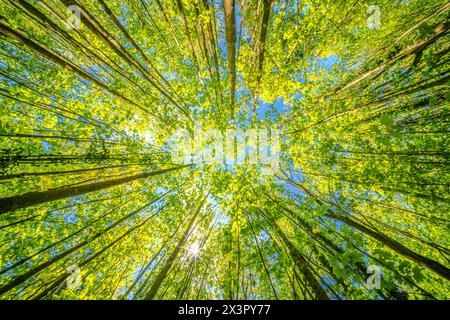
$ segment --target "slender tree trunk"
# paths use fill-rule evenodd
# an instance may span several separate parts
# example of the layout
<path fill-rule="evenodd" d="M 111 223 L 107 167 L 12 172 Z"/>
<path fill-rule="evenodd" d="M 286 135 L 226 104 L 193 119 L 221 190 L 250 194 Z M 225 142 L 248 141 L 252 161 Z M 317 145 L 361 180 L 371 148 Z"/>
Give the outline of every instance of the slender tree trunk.
<path fill-rule="evenodd" d="M 450 281 L 450 269 L 449 269 L 438 262 L 431 259 L 423 256 L 414 252 L 403 245 L 399 242 L 382 233 L 373 230 L 345 216 L 336 214 L 330 210 L 327 210 L 327 216 L 336 220 L 338 220 L 364 233 L 377 240 L 383 244 L 390 248 L 399 254 L 415 262 L 424 266 L 439 275 Z"/>
<path fill-rule="evenodd" d="M 17 41 L 21 44 L 30 48 L 51 62 L 62 67 L 71 72 L 77 73 L 80 76 L 92 82 L 123 100 L 123 101 L 136 107 L 147 113 L 151 114 L 156 117 L 158 117 L 157 115 L 127 98 L 118 92 L 114 90 L 98 79 L 66 59 L 66 58 L 60 55 L 55 51 L 46 49 L 37 42 L 29 38 L 24 32 L 15 30 L 10 27 L 5 20 L 0 20 L 0 33 L 7 38 Z"/>
<path fill-rule="evenodd" d="M 172 235 L 166 240 L 164 242 L 156 253 L 139 273 L 135 280 L 134 280 L 132 284 L 124 295 L 126 297 L 135 287 L 142 277 L 150 268 L 153 263 L 158 257 L 162 251 L 166 246 L 171 239 L 175 236 L 181 225 L 182 224 L 180 224 Z"/>
<path fill-rule="evenodd" d="M 97 252 L 92 256 L 78 265 L 79 269 L 83 267 L 96 258 L 112 247 L 124 238 L 130 234 L 137 229 L 141 227 L 147 223 L 153 216 L 153 215 L 137 225 L 131 228 L 126 232 L 122 235 Z M 37 296 L 32 299 L 34 300 L 38 300 L 43 298 L 49 294 L 49 293 L 57 288 L 65 281 L 69 274 L 65 274 L 59 278 L 49 287 L 42 292 Z"/>
<path fill-rule="evenodd" d="M 53 175 L 70 174 L 74 174 L 84 172 L 94 171 L 98 171 L 106 169 L 119 168 L 124 168 L 134 166 L 139 166 L 135 164 L 124 164 L 126 165 L 119 164 L 121 165 L 113 165 L 98 167 L 69 170 L 55 171 L 30 172 L 25 172 L 6 175 L 0 175 L 0 180 L 19 178 L 27 177 L 32 176 L 46 176 Z"/>
<path fill-rule="evenodd" d="M 29 279 L 36 274 L 46 268 L 60 261 L 67 256 L 72 253 L 82 248 L 91 243 L 98 238 L 116 226 L 123 221 L 135 215 L 155 202 L 153 201 L 148 203 L 136 210 L 131 212 L 114 223 L 106 228 L 96 233 L 90 238 L 79 243 L 71 247 L 48 260 L 36 266 L 25 273 L 17 277 L 11 281 L 0 288 L 0 296 L 13 288 L 18 286 Z"/>
<path fill-rule="evenodd" d="M 77 186 L 51 190 L 39 192 L 31 192 L 15 196 L 3 198 L 0 199 L 0 214 L 2 214 L 24 208 L 44 203 L 69 197 L 88 193 L 134 181 L 139 179 L 143 179 L 149 177 L 180 169 L 186 166 L 181 166 L 172 168 L 137 174 L 136 175 L 110 180 Z"/>
<path fill-rule="evenodd" d="M 336 90 L 336 95 L 347 89 L 353 86 L 358 83 L 372 74 L 382 70 L 386 67 L 393 64 L 399 60 L 403 59 L 408 56 L 416 53 L 423 50 L 435 42 L 441 37 L 448 33 L 448 28 L 449 24 L 448 22 L 445 24 L 436 26 L 433 35 L 430 39 L 419 42 L 414 44 L 407 48 L 404 52 L 399 54 L 393 58 L 381 64 L 373 69 L 367 71 L 363 73 L 340 89 Z"/>
<path fill-rule="evenodd" d="M 166 277 L 173 264 L 178 256 L 179 253 L 182 248 L 187 240 L 191 232 L 192 227 L 206 199 L 206 196 L 200 205 L 199 205 L 183 235 L 180 239 L 178 243 L 166 262 L 158 274 L 156 278 L 151 287 L 145 296 L 143 300 L 153 300 L 162 283 Z"/>
<path fill-rule="evenodd" d="M 278 301 L 278 296 L 269 272 L 267 267 L 263 256 L 261 250 L 259 243 L 259 242 L 255 233 L 254 229 L 248 216 L 247 215 L 247 219 L 249 223 L 258 251 L 259 255 L 268 279 L 271 287 L 274 294 L 274 296 Z"/>
<path fill-rule="evenodd" d="M 294 262 L 298 269 L 303 275 L 307 284 L 311 287 L 316 297 L 321 300 L 329 300 L 329 297 L 325 290 L 321 287 L 319 281 L 315 278 L 313 274 L 309 268 L 307 260 L 303 256 L 292 243 L 283 232 L 278 225 L 273 219 L 272 222 L 272 226 L 289 250 L 289 251 Z"/>
<path fill-rule="evenodd" d="M 223 0 L 224 12 L 225 16 L 226 38 L 227 50 L 228 64 L 228 68 L 230 75 L 230 108 L 231 118 L 234 119 L 235 95 L 236 69 L 236 37 L 235 14 L 235 0 Z"/>
<path fill-rule="evenodd" d="M 399 242 L 380 232 L 373 230 L 346 216 L 335 213 L 329 209 L 327 210 L 326 216 L 344 223 L 353 227 L 363 233 L 368 235 L 399 254 L 425 267 L 448 280 L 450 280 L 450 269 L 444 266 L 440 263 L 436 261 L 421 255 L 409 249 Z M 305 187 L 301 184 L 293 183 L 314 199 L 320 206 L 325 204 L 313 194 Z"/>
<path fill-rule="evenodd" d="M 273 0 L 262 0 L 263 6 L 263 15 L 262 19 L 261 30 L 258 44 L 257 49 L 257 60 L 256 83 L 254 95 L 254 109 L 256 109 L 257 102 L 260 86 L 263 71 L 263 67 L 265 51 L 265 47 L 267 31 L 268 27 L 271 8 Z"/>
<path fill-rule="evenodd" d="M 103 218 L 115 212 L 122 207 L 131 201 L 135 199 L 141 195 L 141 191 L 139 194 L 132 197 L 126 201 L 102 214 L 97 218 L 91 221 L 87 224 L 81 228 L 61 239 L 26 257 L 21 259 L 13 264 L 5 268 L 0 270 L 0 275 L 21 265 L 36 256 L 48 250 L 69 239 L 81 233 L 99 221 Z M 154 203 L 159 200 L 163 198 L 168 194 L 176 190 L 174 189 L 168 191 L 162 195 L 158 197 L 150 203 Z"/>

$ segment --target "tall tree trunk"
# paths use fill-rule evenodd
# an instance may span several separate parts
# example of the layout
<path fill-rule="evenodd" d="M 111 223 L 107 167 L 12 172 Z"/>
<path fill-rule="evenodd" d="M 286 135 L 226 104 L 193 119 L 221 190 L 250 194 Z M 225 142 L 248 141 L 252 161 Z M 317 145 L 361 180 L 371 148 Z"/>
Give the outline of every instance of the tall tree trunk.
<path fill-rule="evenodd" d="M 143 179 L 152 176 L 158 175 L 185 167 L 186 166 L 181 166 L 172 168 L 148 172 L 126 177 L 83 185 L 70 187 L 39 192 L 31 192 L 20 195 L 3 198 L 0 199 L 0 214 L 2 214 L 24 208 L 44 203 L 69 197 L 92 192 L 126 183 L 140 179 Z"/>
<path fill-rule="evenodd" d="M 278 296 L 269 272 L 260 248 L 258 239 L 255 232 L 249 217 L 247 215 L 247 219 L 254 238 L 258 251 L 259 256 L 262 263 L 268 279 L 273 292 L 274 293 L 274 297 L 278 300 Z"/>
<path fill-rule="evenodd" d="M 153 216 L 153 215 L 131 228 L 126 232 L 94 254 L 94 255 L 80 263 L 77 267 L 81 268 L 83 267 L 112 247 L 124 238 L 130 234 L 137 229 L 141 227 L 147 223 Z M 69 274 L 65 274 L 57 279 L 51 286 L 47 288 L 37 296 L 32 299 L 34 300 L 38 300 L 43 298 L 51 292 L 56 289 L 65 281 Z"/>
<path fill-rule="evenodd" d="M 373 230 L 345 216 L 336 214 L 330 210 L 327 210 L 327 216 L 334 219 L 342 222 L 364 233 L 377 240 L 384 245 L 385 245 L 399 254 L 415 262 L 424 266 L 439 275 L 450 281 L 450 269 L 449 269 L 436 261 L 416 253 L 409 249 L 399 242 L 382 233 Z"/>
<path fill-rule="evenodd" d="M 102 235 L 115 227 L 123 221 L 135 215 L 143 210 L 149 206 L 157 200 L 154 200 L 135 210 L 123 217 L 106 228 L 96 233 L 90 238 L 79 243 L 71 247 L 48 260 L 36 266 L 25 273 L 17 277 L 11 281 L 0 288 L 0 295 L 1 295 L 14 288 L 26 281 L 39 272 L 48 267 L 60 261 L 67 256 L 72 253 L 82 248 L 91 243 Z M 151 215 L 152 218 L 155 214 Z"/>
<path fill-rule="evenodd" d="M 101 88 L 116 96 L 125 102 L 130 104 L 153 116 L 158 117 L 157 115 L 119 93 L 108 86 L 104 83 L 81 68 L 77 66 L 55 51 L 47 49 L 39 44 L 39 43 L 30 38 L 22 30 L 15 30 L 10 27 L 6 19 L 0 19 L 0 34 L 7 38 L 18 42 L 22 45 L 28 47 L 54 64 L 64 68 L 69 71 L 73 72 L 97 85 Z"/>
<path fill-rule="evenodd" d="M 120 164 L 118 165 L 113 165 L 98 167 L 90 168 L 86 168 L 70 170 L 52 171 L 30 172 L 24 172 L 6 175 L 0 175 L 0 180 L 19 178 L 34 176 L 47 176 L 51 175 L 72 174 L 77 174 L 77 173 L 93 171 L 116 168 L 124 168 L 134 166 L 139 166 L 136 164 Z"/>
<path fill-rule="evenodd" d="M 321 300 L 329 300 L 329 297 L 325 290 L 320 286 L 320 284 L 314 276 L 308 266 L 308 262 L 287 237 L 274 220 L 272 220 L 272 226 L 289 250 L 289 251 L 294 262 L 298 269 L 303 275 L 307 284 L 311 287 L 316 297 Z"/>
<path fill-rule="evenodd" d="M 226 38 L 227 49 L 228 65 L 228 70 L 230 74 L 230 108 L 231 118 L 234 119 L 235 97 L 236 68 L 236 37 L 235 14 L 235 0 L 223 0 L 224 12 L 225 16 Z"/>
<path fill-rule="evenodd" d="M 199 205 L 183 235 L 180 239 L 178 243 L 166 262 L 158 274 L 151 287 L 145 296 L 143 300 L 153 300 L 162 283 L 166 277 L 170 269 L 178 256 L 179 253 L 182 248 L 187 240 L 191 232 L 192 227 L 206 199 L 206 196 L 200 205 Z"/>
<path fill-rule="evenodd" d="M 257 48 L 257 62 L 256 83 L 254 95 L 254 109 L 256 109 L 257 102 L 261 79 L 262 78 L 263 66 L 265 52 L 265 48 L 266 38 L 271 8 L 273 0 L 262 0 L 263 6 L 263 14 L 260 34 L 259 41 Z"/>
<path fill-rule="evenodd" d="M 346 216 L 336 213 L 329 209 L 327 209 L 326 216 L 344 223 L 375 239 L 384 245 L 388 247 L 397 253 L 417 263 L 422 265 L 432 271 L 450 281 L 450 269 L 444 266 L 440 263 L 436 261 L 421 255 L 409 249 L 399 242 L 380 232 L 373 230 Z M 298 183 L 293 183 L 314 199 L 320 206 L 325 204 L 319 199 L 303 185 Z"/>

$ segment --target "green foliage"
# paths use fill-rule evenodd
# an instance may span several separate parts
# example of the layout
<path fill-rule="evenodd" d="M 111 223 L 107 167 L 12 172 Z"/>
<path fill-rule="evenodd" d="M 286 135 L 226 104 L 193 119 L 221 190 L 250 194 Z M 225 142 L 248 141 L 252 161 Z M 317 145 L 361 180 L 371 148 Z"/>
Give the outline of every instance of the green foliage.
<path fill-rule="evenodd" d="M 0 0 L 0 299 L 318 299 L 449 299 L 450 249 L 449 92 L 449 3 L 435 0 L 325 1 L 236 1 L 236 26 L 228 29 L 223 4 L 216 1 L 86 0 L 76 1 L 82 9 L 80 28 L 67 29 L 69 0 Z M 180 127 L 193 131 L 194 120 L 206 129 L 242 129 L 276 127 L 281 130 L 281 169 L 272 175 L 262 175 L 262 164 L 226 166 L 200 164 L 182 167 L 171 162 L 171 137 Z M 369 5 L 377 5 L 382 16 L 378 29 L 367 27 Z M 381 287 L 368 288 L 369 266 L 381 269 Z M 225 30 L 234 30 L 237 40 L 234 66 L 227 55 L 231 43 Z M 69 287 L 72 266 L 80 267 L 80 286 Z"/>

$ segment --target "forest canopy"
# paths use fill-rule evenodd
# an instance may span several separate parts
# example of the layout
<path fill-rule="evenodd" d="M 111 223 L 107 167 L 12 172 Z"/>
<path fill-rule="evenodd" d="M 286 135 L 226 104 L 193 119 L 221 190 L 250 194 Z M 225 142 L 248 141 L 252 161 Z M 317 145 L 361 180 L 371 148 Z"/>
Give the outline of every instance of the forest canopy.
<path fill-rule="evenodd" d="M 450 298 L 450 183 L 449 32 L 450 2 L 443 0 L 57 0 L 0 0 L 0 299 L 252 299 L 337 300 L 360 299 L 401 300 Z"/>

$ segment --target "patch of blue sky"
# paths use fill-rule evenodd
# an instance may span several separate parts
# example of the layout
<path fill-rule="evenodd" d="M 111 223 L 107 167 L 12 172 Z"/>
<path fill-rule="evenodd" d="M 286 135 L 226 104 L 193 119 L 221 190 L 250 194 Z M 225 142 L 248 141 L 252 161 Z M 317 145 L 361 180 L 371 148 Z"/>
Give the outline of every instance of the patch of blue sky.
<path fill-rule="evenodd" d="M 304 176 L 300 167 L 299 169 L 290 171 L 292 180 L 302 182 L 304 181 Z"/>
<path fill-rule="evenodd" d="M 230 221 L 231 221 L 229 216 L 224 214 L 221 214 L 218 219 L 217 221 L 218 225 L 226 225 L 230 223 Z"/>
<path fill-rule="evenodd" d="M 413 207 L 406 202 L 404 200 L 404 195 L 400 194 L 396 194 L 395 197 L 399 200 L 401 204 L 399 204 L 405 208 L 405 209 L 409 210 L 413 210 Z"/>
<path fill-rule="evenodd" d="M 228 214 L 226 214 L 220 209 L 219 204 L 210 193 L 207 198 L 209 203 L 213 206 L 211 206 L 211 211 L 212 211 L 215 218 L 214 219 L 212 223 L 216 223 L 217 226 L 225 225 L 229 224 L 230 220 L 230 218 Z"/>
<path fill-rule="evenodd" d="M 282 183 L 282 184 L 285 189 L 285 193 L 290 197 L 288 198 L 295 199 L 299 204 L 304 203 L 305 195 L 305 193 L 301 190 L 287 183 L 283 182 Z"/>
<path fill-rule="evenodd" d="M 325 273 L 322 277 L 323 280 L 331 287 L 333 287 L 335 285 L 335 281 L 327 275 Z M 331 294 L 333 295 L 332 300 L 334 297 L 335 301 L 337 299 L 342 299 L 345 297 L 341 296 L 337 296 L 333 293 Z M 320 284 L 321 287 L 325 289 L 327 289 L 327 288 L 324 284 Z"/>
<path fill-rule="evenodd" d="M 240 41 L 239 37 L 242 37 L 243 33 L 244 31 L 245 33 L 245 29 L 242 29 L 241 20 L 241 11 L 240 13 L 241 8 L 240 6 L 236 6 L 235 24 L 236 26 L 236 41 L 235 46 L 236 44 L 237 57 L 239 54 L 239 41 Z"/>
<path fill-rule="evenodd" d="M 344 223 L 338 220 L 333 219 L 329 218 L 328 221 L 335 227 L 336 231 L 336 232 L 340 231 L 340 230 L 344 225 Z M 341 248 L 345 248 L 346 247 L 345 244 L 344 245 L 340 245 Z"/>
<path fill-rule="evenodd" d="M 91 84 L 91 83 L 88 79 L 78 77 L 78 83 L 74 84 L 75 92 L 78 93 L 86 93 Z M 103 78 L 99 77 L 99 76 L 95 70 L 96 68 L 92 67 L 94 66 L 88 67 L 82 66 L 83 70 L 92 76 L 97 79 L 104 80 Z M 80 97 L 82 96 L 72 95 L 72 97 L 79 97 L 80 101 L 85 101 L 83 100 L 85 99 Z M 79 84 L 83 84 L 85 86 L 83 86 Z"/>
<path fill-rule="evenodd" d="M 225 164 L 225 166 L 221 166 L 226 170 L 229 171 L 234 174 L 236 171 L 235 164 L 235 160 L 234 160 L 227 158 L 227 160 Z"/>
<path fill-rule="evenodd" d="M 272 104 L 270 103 L 260 102 L 258 107 L 256 109 L 257 119 L 261 120 L 265 120 L 270 119 L 271 121 L 274 117 L 273 112 L 269 112 L 271 111 Z"/>
<path fill-rule="evenodd" d="M 339 62 L 339 58 L 335 55 L 330 55 L 324 58 L 319 58 L 317 64 L 320 67 L 324 67 L 327 71 L 331 71 L 334 65 Z"/>
<path fill-rule="evenodd" d="M 142 275 L 142 278 L 146 279 L 145 275 L 151 273 L 152 271 L 158 263 L 159 262 L 158 259 L 152 259 L 154 260 L 150 261 L 149 260 L 150 264 L 147 269 Z M 133 276 L 133 280 L 136 280 L 137 275 L 136 273 L 136 276 Z M 131 296 L 130 298 L 132 298 Z M 140 271 L 139 272 L 140 274 Z"/>
<path fill-rule="evenodd" d="M 221 33 L 219 33 L 218 36 L 218 45 L 217 45 L 220 57 L 218 58 L 223 59 L 227 59 L 227 51 L 226 40 L 222 35 L 221 37 Z"/>
<path fill-rule="evenodd" d="M 35 120 L 40 127 L 42 124 L 43 118 L 44 120 L 44 116 L 43 114 L 39 114 L 35 116 Z"/>
<path fill-rule="evenodd" d="M 118 21 L 119 21 L 119 22 L 123 27 L 127 26 L 127 21 L 125 16 L 124 18 L 124 14 L 127 10 L 127 8 L 123 5 L 121 5 L 121 12 L 122 14 L 120 16 L 116 16 Z"/>
<path fill-rule="evenodd" d="M 9 67 L 8 66 L 8 64 L 2 59 L 0 59 L 0 67 L 5 68 Z M 7 80 L 10 78 L 6 78 L 5 76 L 5 80 Z"/>
<path fill-rule="evenodd" d="M 291 106 L 284 103 L 284 99 L 285 98 L 281 97 L 277 99 L 272 103 L 259 101 L 258 99 L 258 105 L 256 109 L 256 115 L 258 120 L 267 120 L 273 122 L 271 123 L 276 123 L 280 115 L 287 114 L 292 110 Z"/>
<path fill-rule="evenodd" d="M 77 216 L 76 211 L 72 211 L 64 214 L 64 218 L 63 218 L 66 223 L 75 224 L 79 221 L 78 217 Z"/>
<path fill-rule="evenodd" d="M 62 102 L 66 102 L 70 99 L 78 100 L 84 102 L 85 100 L 84 95 L 88 93 L 88 89 L 90 88 L 90 83 L 88 80 L 79 78 L 80 82 L 74 82 L 72 87 L 75 89 L 74 91 L 70 90 L 65 92 L 63 97 L 64 97 Z"/>
<path fill-rule="evenodd" d="M 334 194 L 332 198 L 333 201 L 339 201 L 340 198 L 341 200 L 342 190 L 337 190 Z"/>
<path fill-rule="evenodd" d="M 89 74 L 95 77 L 99 76 L 98 75 L 98 73 L 102 72 L 104 67 L 102 66 L 91 65 L 87 66 L 83 64 L 83 65 L 80 66 L 85 69 Z"/>
<path fill-rule="evenodd" d="M 73 121 L 63 116 L 58 114 L 57 117 L 57 122 L 61 124 L 62 123 L 73 122 Z"/>
<path fill-rule="evenodd" d="M 10 79 L 6 77 L 0 77 L 0 79 L 8 84 L 8 86 L 12 86 L 11 87 L 18 85 L 16 82 L 11 79 Z"/>
<path fill-rule="evenodd" d="M 44 139 L 42 139 L 42 146 L 44 150 L 45 153 L 50 153 L 50 152 L 52 148 L 51 144 L 49 143 Z"/>
<path fill-rule="evenodd" d="M 275 264 L 279 261 L 279 254 L 278 252 L 274 252 L 271 254 L 267 254 L 267 257 L 268 261 L 269 261 Z"/>
<path fill-rule="evenodd" d="M 80 203 L 86 199 L 87 199 L 87 196 L 83 194 L 82 195 L 78 195 L 72 196 L 69 197 L 70 202 L 74 204 Z"/>
<path fill-rule="evenodd" d="M 293 100 L 295 101 L 302 100 L 304 98 L 304 94 L 300 91 L 299 90 L 297 91 L 293 94 Z"/>
<path fill-rule="evenodd" d="M 202 109 L 201 108 L 199 105 L 193 105 L 189 107 L 191 108 L 190 109 L 192 113 L 200 113 Z M 200 100 L 200 95 L 199 98 Z"/>
<path fill-rule="evenodd" d="M 168 189 L 164 187 L 160 186 L 158 186 L 155 192 L 157 194 L 161 195 L 168 191 Z"/>
<path fill-rule="evenodd" d="M 258 240 L 263 242 L 267 242 L 269 240 L 269 236 L 265 230 L 261 230 L 259 234 L 258 235 Z"/>
<path fill-rule="evenodd" d="M 133 45 L 131 43 L 127 42 L 124 41 L 123 44 L 125 48 L 130 50 L 133 49 Z M 135 59 L 142 60 L 141 56 L 139 55 L 134 55 Z"/>
<path fill-rule="evenodd" d="M 93 254 L 94 253 L 95 253 L 93 249 L 87 248 L 86 248 L 82 251 L 84 251 L 83 254 L 88 256 L 89 255 Z"/>
<path fill-rule="evenodd" d="M 55 249 L 56 248 L 51 248 L 53 249 L 50 249 L 49 257 L 52 258 L 60 254 L 60 251 Z"/>
<path fill-rule="evenodd" d="M 166 197 L 163 197 L 154 202 L 150 207 L 146 208 L 139 213 L 139 216 L 144 216 L 148 214 L 149 213 L 153 214 L 155 213 L 159 213 L 157 211 L 163 208 L 166 204 Z M 170 197 L 169 193 L 167 196 L 168 197 Z"/>

